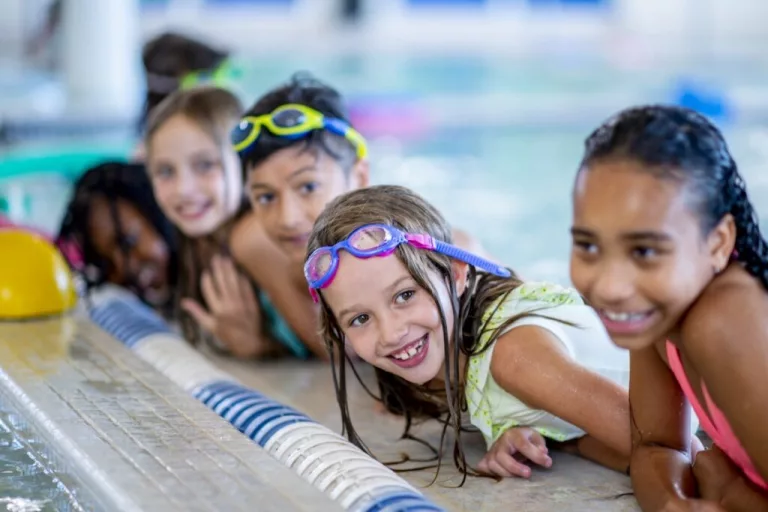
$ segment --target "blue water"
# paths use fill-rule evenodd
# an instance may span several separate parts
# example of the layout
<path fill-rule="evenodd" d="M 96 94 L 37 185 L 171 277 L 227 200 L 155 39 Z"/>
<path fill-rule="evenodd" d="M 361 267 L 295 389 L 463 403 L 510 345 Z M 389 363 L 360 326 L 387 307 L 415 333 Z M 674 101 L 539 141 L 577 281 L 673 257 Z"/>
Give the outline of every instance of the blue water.
<path fill-rule="evenodd" d="M 53 470 L 46 457 L 47 450 L 43 443 L 30 431 L 18 417 L 0 405 L 0 511 L 19 512 L 74 512 L 83 510 L 75 499 L 71 476 Z"/>
<path fill-rule="evenodd" d="M 452 223 L 477 235 L 492 255 L 517 269 L 524 277 L 568 282 L 567 265 L 569 247 L 570 191 L 584 139 L 594 127 L 618 108 L 634 103 L 675 101 L 681 97 L 681 83 L 688 89 L 701 86 L 702 102 L 717 105 L 717 95 L 740 88 L 755 88 L 768 82 L 768 67 L 749 63 L 722 63 L 690 62 L 676 70 L 660 67 L 652 73 L 638 71 L 587 55 L 517 60 L 472 56 L 417 56 L 348 54 L 322 57 L 237 58 L 245 70 L 245 81 L 239 91 L 247 105 L 265 90 L 285 81 L 294 70 L 306 69 L 339 88 L 348 97 L 353 111 L 395 112 L 394 124 L 399 130 L 376 125 L 363 133 L 369 137 L 374 183 L 398 183 L 414 188 L 441 209 Z M 768 125 L 743 117 L 720 119 L 759 213 L 765 215 L 768 202 L 768 178 L 762 171 L 768 157 Z M 24 179 L 23 187 L 32 198 L 22 205 L 33 224 L 55 230 L 68 194 L 66 180 L 31 176 Z M 420 125 L 425 111 L 430 119 L 426 131 L 401 129 Z M 9 184 L 0 182 L 0 198 Z"/>

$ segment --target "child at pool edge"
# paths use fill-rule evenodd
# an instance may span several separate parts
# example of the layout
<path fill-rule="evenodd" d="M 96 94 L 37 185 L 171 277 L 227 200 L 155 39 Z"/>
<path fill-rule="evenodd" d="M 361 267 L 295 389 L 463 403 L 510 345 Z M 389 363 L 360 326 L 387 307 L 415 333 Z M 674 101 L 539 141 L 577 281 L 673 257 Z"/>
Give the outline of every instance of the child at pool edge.
<path fill-rule="evenodd" d="M 229 65 L 229 52 L 209 45 L 202 41 L 174 32 L 165 32 L 146 42 L 142 50 L 142 62 L 144 67 L 146 83 L 146 96 L 139 123 L 139 131 L 143 133 L 151 111 L 170 95 L 180 89 L 205 84 L 227 88 L 229 76 L 226 72 Z M 138 143 L 133 156 L 137 160 L 145 160 L 145 149 L 143 140 Z"/>
<path fill-rule="evenodd" d="M 631 377 L 630 396 L 633 429 L 632 480 L 642 510 L 768 510 L 768 393 L 762 384 L 768 371 L 768 322 L 764 313 L 768 307 L 768 246 L 762 235 L 742 177 L 721 133 L 709 120 L 691 110 L 667 105 L 631 108 L 617 114 L 590 135 L 574 188 L 571 269 L 572 282 L 598 311 L 616 344 L 631 351 Z M 694 455 L 687 453 L 688 433 L 683 424 L 691 413 L 690 403 L 714 443 L 713 448 Z"/>
<path fill-rule="evenodd" d="M 245 117 L 256 117 L 270 114 L 283 105 L 300 104 L 350 129 L 355 134 L 345 138 L 326 129 L 313 129 L 297 136 L 286 137 L 273 134 L 267 126 L 261 125 L 258 137 L 240 149 L 243 177 L 254 213 L 233 229 L 230 245 L 235 258 L 261 288 L 264 302 L 273 305 L 275 322 L 280 322 L 286 338 L 292 339 L 295 346 L 304 346 L 304 354 L 327 359 L 327 351 L 317 332 L 317 308 L 308 293 L 302 271 L 309 234 L 316 219 L 327 203 L 345 192 L 368 186 L 369 176 L 366 142 L 351 126 L 343 97 L 338 91 L 305 73 L 296 73 L 290 81 L 263 95 L 247 113 Z M 454 235 L 461 247 L 472 247 L 477 253 L 482 251 L 478 242 L 465 233 L 455 230 Z M 234 138 L 243 141 L 252 133 L 253 124 L 244 122 L 235 130 Z"/>
<path fill-rule="evenodd" d="M 255 286 L 236 266 L 228 252 L 228 239 L 233 226 L 240 222 L 249 210 L 243 191 L 239 160 L 230 143 L 229 134 L 239 120 L 242 110 L 240 103 L 233 94 L 223 89 L 205 86 L 175 92 L 153 109 L 148 120 L 145 141 L 147 152 L 147 167 L 156 200 L 164 213 L 177 229 L 179 260 L 178 289 L 178 317 L 184 337 L 195 346 L 205 341 L 209 348 L 229 352 L 238 357 L 262 357 L 282 352 L 281 347 L 268 334 Z"/>
<path fill-rule="evenodd" d="M 89 169 L 75 182 L 72 196 L 66 207 L 56 240 L 57 245 L 73 269 L 83 276 L 87 292 L 105 283 L 111 283 L 125 288 L 166 316 L 171 316 L 177 255 L 173 228 L 161 211 L 152 194 L 152 186 L 142 165 L 119 162 L 105 162 Z"/>
<path fill-rule="evenodd" d="M 387 409 L 405 414 L 407 425 L 411 418 L 447 416 L 456 436 L 459 470 L 469 473 L 461 447 L 462 412 L 468 409 L 472 423 L 482 432 L 489 450 L 478 466 L 479 471 L 500 476 L 530 476 L 530 468 L 512 457 L 517 453 L 544 467 L 552 465 L 544 437 L 562 443 L 562 447 L 613 469 L 626 472 L 631 448 L 628 402 L 628 356 L 613 346 L 598 318 L 574 290 L 546 283 L 522 283 L 515 274 L 501 276 L 505 269 L 465 251 L 449 248 L 450 257 L 439 248 L 427 251 L 412 242 L 399 244 L 394 251 L 367 258 L 354 257 L 347 247 L 331 254 L 319 250 L 347 240 L 367 249 L 383 239 L 381 228 L 365 228 L 362 236 L 353 232 L 363 226 L 384 225 L 450 243 L 450 228 L 438 211 L 412 191 L 400 186 L 375 186 L 341 195 L 327 206 L 311 231 L 305 275 L 321 304 L 322 335 L 335 356 L 347 343 L 360 358 L 376 367 L 376 377 Z M 336 388 L 344 429 L 351 441 L 365 448 L 350 420 L 345 389 Z M 341 364 L 335 382 L 344 382 L 345 365 Z"/>

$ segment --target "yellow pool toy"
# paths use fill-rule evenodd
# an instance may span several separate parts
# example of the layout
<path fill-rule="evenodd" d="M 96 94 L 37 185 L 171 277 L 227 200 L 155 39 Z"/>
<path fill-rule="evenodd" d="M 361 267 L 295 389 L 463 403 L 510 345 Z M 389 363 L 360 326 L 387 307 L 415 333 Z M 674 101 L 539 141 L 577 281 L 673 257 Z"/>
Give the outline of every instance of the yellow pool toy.
<path fill-rule="evenodd" d="M 77 293 L 70 270 L 63 257 L 53 244 L 37 234 L 20 229 L 0 228 L 0 320 L 20 320 L 44 317 L 61 314 L 73 309 L 77 301 Z"/>

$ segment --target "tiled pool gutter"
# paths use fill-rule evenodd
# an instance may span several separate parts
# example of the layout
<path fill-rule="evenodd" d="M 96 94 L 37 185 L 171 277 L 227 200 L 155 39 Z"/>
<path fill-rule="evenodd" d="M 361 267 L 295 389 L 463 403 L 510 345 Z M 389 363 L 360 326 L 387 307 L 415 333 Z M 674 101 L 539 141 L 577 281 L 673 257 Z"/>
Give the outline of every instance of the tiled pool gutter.
<path fill-rule="evenodd" d="M 75 316 L 31 322 L 0 322 L 0 402 L 19 415 L 41 439 L 47 448 L 44 459 L 72 476 L 76 482 L 74 493 L 83 510 L 126 511 L 337 511 L 341 507 L 236 430 L 231 425 L 84 317 Z"/>

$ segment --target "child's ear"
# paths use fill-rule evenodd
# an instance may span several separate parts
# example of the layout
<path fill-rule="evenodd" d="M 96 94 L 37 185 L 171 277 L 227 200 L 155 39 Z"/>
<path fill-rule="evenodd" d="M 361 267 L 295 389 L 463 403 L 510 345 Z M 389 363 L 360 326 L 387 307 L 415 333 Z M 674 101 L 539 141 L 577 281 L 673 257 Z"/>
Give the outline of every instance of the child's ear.
<path fill-rule="evenodd" d="M 356 161 L 350 174 L 351 181 L 350 184 L 352 190 L 369 187 L 370 182 L 370 167 L 367 159 L 362 159 Z"/>
<path fill-rule="evenodd" d="M 468 273 L 468 264 L 464 262 L 454 260 L 452 263 L 452 276 L 455 282 L 457 295 L 461 296 L 465 290 L 467 285 Z"/>
<path fill-rule="evenodd" d="M 728 264 L 734 250 L 736 239 L 736 227 L 734 219 L 731 214 L 726 214 L 710 233 L 707 240 L 714 274 L 719 274 Z"/>

